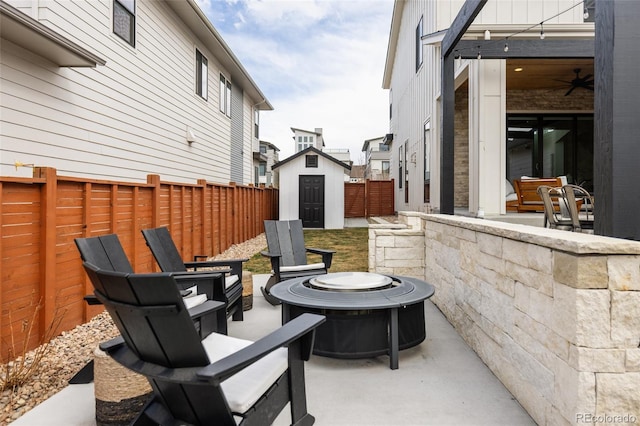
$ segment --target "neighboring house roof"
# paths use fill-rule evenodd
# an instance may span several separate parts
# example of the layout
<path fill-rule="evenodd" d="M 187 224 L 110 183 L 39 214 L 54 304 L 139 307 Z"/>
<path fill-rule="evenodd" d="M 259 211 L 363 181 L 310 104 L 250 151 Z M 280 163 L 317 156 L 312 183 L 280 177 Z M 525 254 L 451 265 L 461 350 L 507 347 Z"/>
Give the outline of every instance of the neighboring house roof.
<path fill-rule="evenodd" d="M 266 145 L 270 148 L 274 150 L 279 152 L 280 150 L 278 147 L 273 144 L 273 143 L 262 140 L 260 140 L 259 143 L 262 144 Z"/>
<path fill-rule="evenodd" d="M 313 134 L 317 135 L 321 135 L 323 134 L 319 132 L 306 130 L 297 128 L 291 127 L 291 129 L 294 133 L 297 131 Z"/>
<path fill-rule="evenodd" d="M 4 1 L 0 1 L 0 37 L 39 55 L 62 67 L 95 67 L 99 65 L 105 65 L 106 61 L 22 12 Z"/>
<path fill-rule="evenodd" d="M 371 142 L 379 140 L 383 141 L 384 139 L 384 137 L 376 137 L 378 138 L 374 138 L 366 140 L 365 140 L 362 148 L 361 151 L 367 151 L 368 147 L 369 146 Z"/>
<path fill-rule="evenodd" d="M 348 165 L 341 161 L 340 161 L 333 157 L 319 150 L 314 147 L 309 147 L 277 163 L 272 166 L 272 170 L 277 168 L 288 163 L 297 158 L 310 153 L 314 153 L 323 157 L 343 167 L 348 170 L 351 170 L 351 166 Z"/>
<path fill-rule="evenodd" d="M 253 107 L 255 107 L 261 110 L 272 110 L 274 109 L 260 89 L 220 35 L 200 8 L 195 0 L 164 0 L 175 13 L 188 25 L 190 29 L 211 51 L 223 67 L 231 74 L 230 77 L 234 84 L 238 84 L 252 98 L 261 101 Z"/>

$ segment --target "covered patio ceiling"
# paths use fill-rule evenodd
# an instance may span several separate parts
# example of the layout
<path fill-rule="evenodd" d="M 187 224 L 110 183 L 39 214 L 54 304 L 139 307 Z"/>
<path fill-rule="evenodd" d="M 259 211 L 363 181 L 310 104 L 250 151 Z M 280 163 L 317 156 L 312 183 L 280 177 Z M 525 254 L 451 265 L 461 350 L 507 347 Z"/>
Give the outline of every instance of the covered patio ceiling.
<path fill-rule="evenodd" d="M 506 70 L 506 82 L 508 90 L 562 89 L 565 88 L 570 89 L 570 81 L 576 77 L 574 70 L 579 69 L 581 78 L 589 75 L 594 76 L 594 63 L 593 59 L 576 59 L 507 59 Z M 516 71 L 516 69 L 521 69 L 521 71 Z"/>

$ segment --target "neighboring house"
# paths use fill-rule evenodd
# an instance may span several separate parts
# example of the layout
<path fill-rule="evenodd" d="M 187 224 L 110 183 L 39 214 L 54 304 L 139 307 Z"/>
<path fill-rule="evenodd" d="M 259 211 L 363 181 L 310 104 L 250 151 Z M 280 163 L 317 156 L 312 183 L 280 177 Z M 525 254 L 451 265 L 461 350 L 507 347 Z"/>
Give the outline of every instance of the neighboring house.
<path fill-rule="evenodd" d="M 272 170 L 278 171 L 280 181 L 284 184 L 279 187 L 279 204 L 280 220 L 287 220 L 302 219 L 304 227 L 313 228 L 340 229 L 344 227 L 344 176 L 352 167 L 342 162 L 312 146 L 311 146 L 273 165 Z"/>
<path fill-rule="evenodd" d="M 306 130 L 295 128 L 290 128 L 294 132 L 295 152 L 297 153 L 302 151 L 309 147 L 314 147 L 319 150 L 350 166 L 353 164 L 350 157 L 350 153 L 348 149 L 329 149 L 325 148 L 322 128 L 315 128 L 313 132 Z M 345 183 L 349 181 L 349 174 L 345 174 L 344 179 Z"/>
<path fill-rule="evenodd" d="M 256 179 L 256 185 L 261 184 L 268 186 L 273 186 L 277 188 L 279 185 L 278 172 L 272 170 L 273 165 L 279 161 L 279 148 L 269 142 L 261 140 L 259 153 L 254 153 L 254 159 L 257 159 L 257 169 L 255 173 Z"/>
<path fill-rule="evenodd" d="M 391 156 L 387 142 L 387 136 L 366 140 L 365 139 L 362 150 L 365 154 L 365 164 L 364 179 L 375 180 L 386 180 L 390 179 L 390 160 Z"/>
<path fill-rule="evenodd" d="M 571 183 L 580 183 L 589 189 L 593 178 L 594 99 L 593 92 L 594 58 L 509 59 L 509 44 L 519 40 L 543 42 L 568 40 L 594 40 L 593 0 L 584 3 L 571 0 L 529 0 L 525 7 L 517 0 L 489 1 L 465 34 L 466 50 L 456 52 L 455 71 L 455 133 L 453 175 L 455 211 L 474 215 L 483 210 L 485 214 L 505 214 L 505 181 L 527 176 L 550 177 L 566 175 Z M 440 44 L 464 2 L 456 0 L 410 1 L 395 0 L 382 88 L 389 89 L 390 111 L 389 145 L 391 154 L 391 175 L 396 181 L 396 210 L 440 211 L 441 157 L 441 125 L 442 119 L 441 78 L 442 66 Z M 493 40 L 496 59 L 487 59 L 480 48 L 474 47 L 473 40 Z"/>
<path fill-rule="evenodd" d="M 353 183 L 357 183 L 364 182 L 365 180 L 365 176 L 366 166 L 364 165 L 353 165 L 351 168 L 349 182 Z"/>
<path fill-rule="evenodd" d="M 144 181 L 148 174 L 160 174 L 163 180 L 185 182 L 205 179 L 213 182 L 247 184 L 256 182 L 252 152 L 259 152 L 259 112 L 273 108 L 194 0 L 174 1 L 127 0 L 77 1 L 0 1 L 2 88 L 0 107 L 0 175 L 13 176 L 31 175 L 30 169 L 14 167 L 15 162 L 56 168 L 61 175 L 123 180 Z"/>
<path fill-rule="evenodd" d="M 319 150 L 323 150 L 325 146 L 323 136 L 323 128 L 317 128 L 316 127 L 314 131 L 310 131 L 291 127 L 291 129 L 294 134 L 293 138 L 295 145 L 295 153 L 300 152 L 310 147 L 313 147 Z"/>

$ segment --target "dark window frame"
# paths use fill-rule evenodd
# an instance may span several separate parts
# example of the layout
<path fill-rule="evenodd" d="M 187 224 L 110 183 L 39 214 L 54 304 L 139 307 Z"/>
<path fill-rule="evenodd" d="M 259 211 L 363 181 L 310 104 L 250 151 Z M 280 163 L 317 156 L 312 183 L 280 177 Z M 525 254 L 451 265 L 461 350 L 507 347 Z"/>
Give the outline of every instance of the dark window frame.
<path fill-rule="evenodd" d="M 318 168 L 318 155 L 306 155 L 305 158 L 305 167 L 308 168 Z"/>
<path fill-rule="evenodd" d="M 422 15 L 416 27 L 415 41 L 416 43 L 416 73 L 420 69 L 423 63 L 423 48 L 422 44 L 423 26 L 423 17 Z"/>
<path fill-rule="evenodd" d="M 113 33 L 117 35 L 121 39 L 130 45 L 135 48 L 136 40 L 136 5 L 135 0 L 124 1 L 122 0 L 113 0 L 112 21 Z M 119 16 L 125 16 L 129 18 L 129 23 L 128 34 L 126 35 L 118 28 Z M 130 2 L 130 7 L 126 4 Z"/>
<path fill-rule="evenodd" d="M 209 99 L 208 98 L 208 60 L 205 55 L 196 48 L 196 93 L 205 100 Z"/>
<path fill-rule="evenodd" d="M 231 118 L 231 97 L 232 85 L 229 79 L 228 79 L 220 72 L 219 89 L 220 90 L 219 97 L 219 110 L 229 118 Z"/>

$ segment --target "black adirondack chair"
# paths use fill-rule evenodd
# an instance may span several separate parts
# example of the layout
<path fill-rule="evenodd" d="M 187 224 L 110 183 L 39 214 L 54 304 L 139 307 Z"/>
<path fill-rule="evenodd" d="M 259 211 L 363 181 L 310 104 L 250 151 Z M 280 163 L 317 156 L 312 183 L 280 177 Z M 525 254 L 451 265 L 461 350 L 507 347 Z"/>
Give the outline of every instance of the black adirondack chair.
<path fill-rule="evenodd" d="M 270 258 L 273 274 L 265 286 L 261 290 L 266 299 L 272 304 L 279 304 L 279 301 L 270 294 L 270 288 L 281 281 L 292 278 L 322 274 L 326 274 L 331 265 L 333 255 L 336 250 L 331 250 L 305 247 L 302 220 L 281 221 L 271 220 L 265 220 L 264 222 L 268 251 L 261 252 L 262 255 Z M 307 252 L 322 255 L 322 262 L 307 264 Z"/>
<path fill-rule="evenodd" d="M 203 339 L 213 331 L 226 334 L 227 330 L 225 311 L 218 308 L 218 304 L 213 302 L 214 288 L 224 286 L 223 279 L 220 273 L 197 274 L 174 274 L 175 280 L 191 316 Z M 133 273 L 134 271 L 116 233 L 99 236 L 86 238 L 76 238 L 75 242 L 83 261 L 93 264 L 103 270 L 115 271 L 127 273 Z M 94 295 L 89 295 L 84 297 L 90 305 L 99 303 Z"/>
<path fill-rule="evenodd" d="M 121 337 L 101 344 L 101 348 L 123 366 L 147 377 L 154 392 L 153 398 L 145 407 L 133 424 L 140 425 L 154 424 L 167 425 L 189 424 L 196 425 L 269 425 L 289 403 L 293 425 L 312 425 L 316 419 L 307 412 L 304 373 L 304 363 L 311 355 L 316 327 L 325 321 L 324 316 L 305 314 L 288 323 L 255 343 L 215 333 L 201 341 L 185 309 L 172 273 L 130 274 L 102 270 L 85 262 L 84 267 L 95 286 L 95 294 L 105 306 L 121 333 Z"/>
<path fill-rule="evenodd" d="M 218 287 L 214 289 L 213 299 L 227 302 L 227 316 L 231 316 L 234 321 L 242 321 L 243 317 L 242 300 L 242 264 L 249 259 L 237 259 L 214 261 L 198 261 L 199 258 L 204 258 L 208 256 L 200 255 L 194 256 L 194 261 L 184 262 L 167 228 L 163 227 L 142 230 L 143 236 L 162 272 L 185 272 L 190 268 L 199 273 L 207 273 L 198 271 L 198 268 L 225 268 L 218 271 L 224 274 L 224 287 Z"/>

